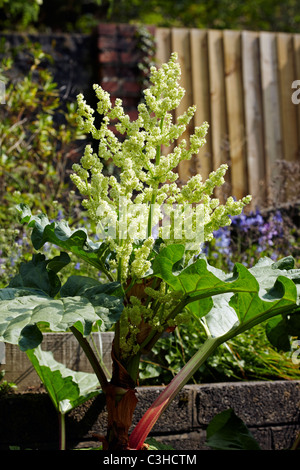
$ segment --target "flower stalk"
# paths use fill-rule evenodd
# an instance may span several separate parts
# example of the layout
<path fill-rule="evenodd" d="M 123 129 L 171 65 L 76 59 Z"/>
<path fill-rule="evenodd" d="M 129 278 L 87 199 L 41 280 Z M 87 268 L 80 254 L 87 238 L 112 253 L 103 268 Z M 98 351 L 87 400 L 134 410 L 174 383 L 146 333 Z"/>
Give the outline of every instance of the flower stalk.
<path fill-rule="evenodd" d="M 130 448 L 138 450 L 142 449 L 146 438 L 161 415 L 170 404 L 175 397 L 197 370 L 216 349 L 223 341 L 218 338 L 208 338 L 197 353 L 192 357 L 159 396 L 145 413 L 130 435 L 129 442 Z"/>

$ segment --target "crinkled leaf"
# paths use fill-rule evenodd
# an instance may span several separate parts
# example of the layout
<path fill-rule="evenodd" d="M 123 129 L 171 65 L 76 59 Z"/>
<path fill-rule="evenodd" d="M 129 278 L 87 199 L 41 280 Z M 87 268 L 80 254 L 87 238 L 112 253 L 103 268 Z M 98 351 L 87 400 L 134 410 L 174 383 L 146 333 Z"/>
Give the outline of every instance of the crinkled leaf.
<path fill-rule="evenodd" d="M 80 372 L 69 369 L 54 359 L 52 352 L 44 351 L 40 347 L 26 351 L 28 356 L 46 389 L 54 405 L 59 412 L 64 414 L 93 397 L 99 394 L 99 383 L 96 375 L 92 373 Z"/>
<path fill-rule="evenodd" d="M 292 315 L 280 315 L 275 317 L 268 321 L 266 325 L 266 334 L 269 341 L 272 345 L 280 351 L 284 351 L 286 352 L 291 350 L 291 337 L 296 337 L 300 338 L 300 310 L 296 310 Z"/>
<path fill-rule="evenodd" d="M 89 335 L 93 324 L 97 323 L 101 331 L 107 331 L 119 318 L 123 309 L 123 299 L 113 294 L 118 291 L 119 283 L 102 284 L 96 280 L 80 276 L 71 276 L 60 290 L 60 298 L 53 298 L 47 292 L 53 293 L 52 277 L 48 277 L 47 263 L 43 256 L 37 258 L 32 262 L 22 265 L 22 275 L 17 275 L 7 288 L 0 289 L 0 341 L 17 344 L 24 350 L 35 348 L 41 343 L 42 337 L 38 327 L 40 323 L 47 324 L 52 332 L 65 332 L 73 325 L 85 336 Z M 51 287 L 47 288 L 47 278 Z"/>
<path fill-rule="evenodd" d="M 140 449 L 143 443 L 159 417 L 182 388 L 212 353 L 223 343 L 252 327 L 279 314 L 287 315 L 288 311 L 291 317 L 297 313 L 299 302 L 299 291 L 300 271 L 294 269 L 290 259 L 278 264 L 266 259 L 249 271 L 236 264 L 233 275 L 228 275 L 209 266 L 203 257 L 180 271 L 175 273 L 174 266 L 182 256 L 183 250 L 177 245 L 173 245 L 162 250 L 158 256 L 158 261 L 153 263 L 153 274 L 161 278 L 172 288 L 183 293 L 182 307 L 188 305 L 195 315 L 200 317 L 209 333 L 208 337 L 201 347 L 172 380 L 168 386 L 164 389 L 144 415 L 131 433 L 130 444 L 132 448 Z M 220 437 L 223 425 L 215 432 L 209 436 L 209 445 L 215 448 L 257 448 L 251 437 L 234 418 L 236 426 L 232 429 L 240 429 L 241 433 L 238 439 L 232 443 L 230 428 L 226 427 L 227 435 Z M 201 309 L 201 303 L 206 295 L 210 296 L 210 310 L 207 303 L 205 317 Z M 196 299 L 197 302 L 187 303 Z M 233 420 L 231 415 L 229 425 Z"/>
<path fill-rule="evenodd" d="M 75 326 L 85 337 L 91 333 L 93 323 L 97 323 L 102 331 L 107 330 L 120 316 L 123 308 L 123 304 L 121 298 L 116 298 L 101 294 L 89 300 L 88 297 L 81 296 L 67 297 L 63 297 L 59 299 L 54 299 L 45 295 L 25 295 L 23 290 L 20 296 L 17 288 L 14 292 L 14 297 L 12 297 L 12 289 L 9 290 L 9 300 L 4 300 L 0 301 L 0 341 L 17 344 L 24 350 L 33 348 L 40 344 L 40 337 L 37 333 L 35 325 L 40 323 L 47 324 L 52 332 L 66 332 L 71 326 Z M 3 297 L 7 297 L 4 292 Z"/>
<path fill-rule="evenodd" d="M 60 270 L 70 262 L 69 256 L 64 252 L 50 260 L 46 260 L 45 256 L 41 254 L 33 255 L 32 260 L 28 262 L 23 262 L 20 264 L 19 273 L 9 282 L 9 287 L 14 288 L 22 288 L 22 287 L 40 290 L 53 297 L 59 292 L 61 285 L 60 280 L 57 274 Z"/>
<path fill-rule="evenodd" d="M 75 325 L 81 332 L 85 336 L 89 335 L 91 331 L 93 323 L 99 321 L 99 317 L 93 305 L 84 297 L 69 297 L 61 299 L 54 299 L 49 296 L 45 295 L 34 294 L 30 295 L 28 290 L 25 296 L 23 290 L 19 293 L 19 289 L 10 290 L 9 295 L 11 299 L 0 301 L 0 341 L 6 342 L 19 345 L 22 350 L 30 349 L 38 346 L 42 340 L 37 333 L 37 325 L 41 322 L 48 325 L 52 332 L 63 332 L 68 330 L 71 326 Z M 2 289 L 2 295 L 4 290 L 6 289 Z"/>
<path fill-rule="evenodd" d="M 231 408 L 216 415 L 209 424 L 206 431 L 207 433 L 206 445 L 215 450 L 260 450 L 260 446 L 254 438 L 249 430 L 242 420 L 237 416 Z"/>
<path fill-rule="evenodd" d="M 190 264 L 179 272 L 174 272 L 174 265 L 181 259 L 183 250 L 183 245 L 170 245 L 162 250 L 154 261 L 153 266 L 153 274 L 158 277 L 162 278 L 173 290 L 183 292 L 185 296 L 191 299 L 205 298 L 226 292 L 245 291 L 258 292 L 258 284 L 256 280 L 243 265 L 237 263 L 233 274 L 229 276 L 223 275 L 221 279 L 214 274 L 213 270 L 208 268 L 207 262 L 204 258 L 197 259 L 194 263 Z"/>
<path fill-rule="evenodd" d="M 108 245 L 104 243 L 96 243 L 90 240 L 85 229 L 79 229 L 72 231 L 67 222 L 63 220 L 58 222 L 50 222 L 47 216 L 43 213 L 33 216 L 28 206 L 24 204 L 20 204 L 17 209 L 20 214 L 22 224 L 23 223 L 28 223 L 29 227 L 33 227 L 31 238 L 34 247 L 37 251 L 47 242 L 52 243 L 67 251 L 71 252 L 92 265 L 101 270 L 105 270 L 105 266 L 104 266 L 106 254 L 108 250 Z"/>
<path fill-rule="evenodd" d="M 94 308 L 101 321 L 100 330 L 105 331 L 109 330 L 119 319 L 123 309 L 123 300 L 118 296 L 120 285 L 118 282 L 114 282 L 102 284 L 95 280 L 84 276 L 71 276 L 62 287 L 60 293 L 61 297 L 70 296 L 78 296 L 86 298 Z"/>
<path fill-rule="evenodd" d="M 199 318 L 204 317 L 207 326 L 212 336 L 217 337 L 223 335 L 233 328 L 252 321 L 257 323 L 295 307 L 299 296 L 300 269 L 293 269 L 293 259 L 289 257 L 276 263 L 268 258 L 264 258 L 255 266 L 249 270 L 239 263 L 235 264 L 233 273 L 228 274 L 209 265 L 203 256 L 180 271 L 175 271 L 176 263 L 182 259 L 184 251 L 183 245 L 171 245 L 162 249 L 153 263 L 153 275 L 161 278 L 173 289 L 182 293 L 188 307 L 193 314 Z"/>

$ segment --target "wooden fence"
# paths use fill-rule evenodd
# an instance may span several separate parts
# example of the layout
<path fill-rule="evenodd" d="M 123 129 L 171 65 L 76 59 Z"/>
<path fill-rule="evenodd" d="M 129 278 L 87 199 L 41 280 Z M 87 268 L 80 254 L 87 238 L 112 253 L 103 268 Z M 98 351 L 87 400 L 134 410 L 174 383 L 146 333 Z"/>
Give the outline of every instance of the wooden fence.
<path fill-rule="evenodd" d="M 275 33 L 225 30 L 207 30 L 176 28 L 157 28 L 155 34 L 158 64 L 168 61 L 170 55 L 174 50 L 178 53 L 182 71 L 182 84 L 186 90 L 186 94 L 178 111 L 180 115 L 189 105 L 196 104 L 197 112 L 189 132 L 204 121 L 210 123 L 210 128 L 207 143 L 196 158 L 191 162 L 183 162 L 179 169 L 181 180 L 185 181 L 192 174 L 199 172 L 206 178 L 211 170 L 218 168 L 221 163 L 229 163 L 228 182 L 229 193 L 238 198 L 251 193 L 253 197 L 253 206 L 265 206 L 279 199 L 286 202 L 292 198 L 300 199 L 297 195 L 300 182 L 299 174 L 300 154 L 300 105 L 293 103 L 292 96 L 295 91 L 292 87 L 293 82 L 300 78 L 300 34 Z M 286 189 L 283 174 L 285 170 L 285 178 L 295 178 Z"/>

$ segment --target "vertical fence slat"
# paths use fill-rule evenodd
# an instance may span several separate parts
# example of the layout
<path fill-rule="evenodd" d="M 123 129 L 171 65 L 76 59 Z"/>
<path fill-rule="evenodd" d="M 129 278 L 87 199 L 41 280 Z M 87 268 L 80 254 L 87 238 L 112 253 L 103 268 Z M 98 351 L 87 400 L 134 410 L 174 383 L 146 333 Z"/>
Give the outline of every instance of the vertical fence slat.
<path fill-rule="evenodd" d="M 294 69 L 293 39 L 291 34 L 279 33 L 277 37 L 278 65 L 280 94 L 281 116 L 283 149 L 283 156 L 286 161 L 295 161 L 297 157 L 298 147 L 297 124 L 297 113 L 296 108 L 291 99 L 291 85 L 294 79 Z"/>
<path fill-rule="evenodd" d="M 239 199 L 244 196 L 245 191 L 247 191 L 247 171 L 245 159 L 245 137 L 243 88 L 242 79 L 241 50 L 241 32 L 226 30 L 223 32 L 224 50 L 225 84 L 226 98 L 226 103 L 229 143 L 230 162 L 231 172 L 231 187 L 232 195 Z"/>
<path fill-rule="evenodd" d="M 181 85 L 186 91 L 186 92 L 179 106 L 175 111 L 175 118 L 183 114 L 187 110 L 189 106 L 193 105 L 192 85 L 191 68 L 190 36 L 190 30 L 185 28 L 172 28 L 172 51 L 176 51 L 178 54 L 178 58 L 181 68 L 182 75 L 181 76 Z M 180 179 L 180 183 L 184 183 L 195 173 L 194 164 L 194 160 L 184 161 L 180 162 L 178 169 Z M 181 136 L 180 140 L 185 138 L 188 146 L 189 136 L 193 132 L 194 124 L 193 119 L 188 126 L 185 133 Z"/>
<path fill-rule="evenodd" d="M 217 169 L 222 163 L 227 162 L 227 153 L 224 152 L 224 141 L 227 137 L 226 112 L 225 93 L 224 76 L 223 53 L 223 49 L 222 32 L 217 30 L 210 30 L 208 33 L 210 86 L 211 114 L 212 140 L 213 162 L 213 170 Z"/>
<path fill-rule="evenodd" d="M 157 66 L 161 66 L 163 64 L 168 62 L 170 58 L 172 52 L 172 32 L 170 28 L 156 28 L 155 32 L 156 48 L 156 60 Z M 162 147 L 162 154 L 167 154 L 171 153 L 175 146 L 175 144 L 171 144 L 167 147 Z"/>
<path fill-rule="evenodd" d="M 200 126 L 204 121 L 211 122 L 210 109 L 209 71 L 208 68 L 208 53 L 207 30 L 191 29 L 191 55 L 192 77 L 193 105 L 194 103 L 197 108 L 194 121 L 195 126 Z M 196 165 L 196 171 L 202 175 L 203 180 L 206 180 L 212 170 L 211 133 L 211 127 L 207 133 L 206 143 L 201 149 L 195 159 Z"/>
<path fill-rule="evenodd" d="M 244 102 L 246 137 L 246 147 L 249 194 L 253 195 L 252 204 L 253 207 L 259 206 L 265 202 L 266 195 L 265 174 L 264 148 L 262 98 L 261 92 L 260 77 L 259 37 L 257 32 L 244 31 L 242 34 L 242 55 Z"/>
<path fill-rule="evenodd" d="M 213 169 L 216 170 L 223 163 L 228 163 L 228 141 L 226 115 L 226 99 L 225 94 L 224 71 L 223 44 L 223 35 L 221 30 L 208 30 L 208 44 L 210 87 L 211 122 L 212 136 L 212 151 Z M 225 188 L 224 187 L 216 189 L 216 196 L 222 199 Z M 226 180 L 228 183 L 229 177 L 229 173 L 227 173 Z"/>
<path fill-rule="evenodd" d="M 267 184 L 269 191 L 268 195 L 270 202 L 278 197 L 274 192 L 274 183 L 279 175 L 277 162 L 283 158 L 279 98 L 278 79 L 277 56 L 276 37 L 275 33 L 263 32 L 260 35 L 260 49 L 262 86 L 264 119 L 265 139 L 265 153 Z"/>
<path fill-rule="evenodd" d="M 157 65 L 160 66 L 164 63 L 168 62 L 169 59 L 172 51 L 171 50 L 171 30 L 168 28 L 156 28 L 155 34 L 156 48 L 156 57 Z"/>

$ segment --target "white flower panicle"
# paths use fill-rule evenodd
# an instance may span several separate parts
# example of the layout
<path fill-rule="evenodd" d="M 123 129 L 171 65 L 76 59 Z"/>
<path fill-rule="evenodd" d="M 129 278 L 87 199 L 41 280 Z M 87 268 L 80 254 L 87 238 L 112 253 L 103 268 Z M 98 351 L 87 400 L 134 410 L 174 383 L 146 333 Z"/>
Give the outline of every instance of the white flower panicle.
<path fill-rule="evenodd" d="M 71 178 L 84 198 L 83 204 L 89 216 L 97 225 L 100 239 L 105 239 L 116 255 L 109 261 L 112 274 L 123 284 L 128 279 L 142 279 L 150 267 L 150 257 L 155 240 L 153 236 L 154 232 L 162 236 L 169 233 L 163 240 L 164 244 L 173 243 L 186 243 L 189 238 L 188 229 L 178 231 L 175 226 L 166 231 L 163 216 L 167 211 L 170 221 L 178 220 L 178 212 L 182 218 L 186 217 L 185 209 L 190 206 L 190 228 L 195 229 L 195 224 L 199 223 L 203 236 L 202 242 L 211 239 L 215 230 L 230 223 L 230 215 L 239 214 L 251 198 L 248 196 L 239 201 L 235 201 L 230 197 L 223 206 L 213 195 L 215 187 L 223 184 L 227 166 L 223 165 L 211 174 L 206 181 L 202 181 L 201 174 L 194 175 L 182 188 L 177 184 L 178 174 L 174 171 L 181 161 L 191 159 L 205 143 L 208 125 L 205 121 L 202 126 L 196 128 L 187 141 L 183 139 L 177 142 L 193 119 L 196 109 L 193 105 L 174 122 L 172 113 L 179 105 L 186 91 L 179 84 L 181 72 L 176 53 L 172 53 L 168 63 L 164 64 L 159 68 L 152 67 L 150 76 L 151 86 L 144 91 L 144 102 L 138 106 L 138 118 L 132 122 L 124 110 L 122 101 L 118 98 L 112 106 L 109 94 L 98 85 L 93 85 L 98 100 L 97 111 L 102 118 L 98 129 L 95 124 L 94 110 L 87 104 L 82 95 L 78 95 L 78 123 L 85 133 L 90 133 L 94 140 L 99 141 L 97 152 L 93 150 L 91 145 L 87 145 L 79 164 L 74 164 Z M 103 171 L 103 162 L 110 160 L 118 170 L 118 176 L 105 175 Z M 201 206 L 201 221 L 197 220 L 196 205 Z M 190 251 L 200 253 L 201 243 Z M 161 151 L 172 145 L 170 153 Z"/>

